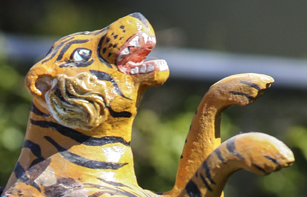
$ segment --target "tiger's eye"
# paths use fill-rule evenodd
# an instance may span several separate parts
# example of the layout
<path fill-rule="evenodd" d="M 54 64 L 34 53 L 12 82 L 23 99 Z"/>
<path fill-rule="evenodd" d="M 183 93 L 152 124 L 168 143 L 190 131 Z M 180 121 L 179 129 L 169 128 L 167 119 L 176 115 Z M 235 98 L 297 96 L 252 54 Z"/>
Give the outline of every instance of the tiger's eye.
<path fill-rule="evenodd" d="M 91 50 L 87 49 L 78 49 L 74 51 L 73 56 L 73 61 L 76 62 L 86 62 L 90 59 L 91 55 Z"/>

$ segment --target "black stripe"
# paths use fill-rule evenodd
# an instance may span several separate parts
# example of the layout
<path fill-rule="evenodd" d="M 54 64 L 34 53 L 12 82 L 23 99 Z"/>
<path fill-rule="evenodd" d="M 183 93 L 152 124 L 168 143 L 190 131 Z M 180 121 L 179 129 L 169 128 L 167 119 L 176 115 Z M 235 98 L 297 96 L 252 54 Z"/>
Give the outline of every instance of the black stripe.
<path fill-rule="evenodd" d="M 218 148 L 213 151 L 217 154 L 217 155 L 219 159 L 220 159 L 222 163 L 225 163 L 224 159 L 222 155 L 222 154 Z"/>
<path fill-rule="evenodd" d="M 116 143 L 120 143 L 126 146 L 130 146 L 130 142 L 125 141 L 124 139 L 120 137 L 111 136 L 108 136 L 100 138 L 91 137 L 82 144 L 96 146 L 102 146 L 106 144 Z"/>
<path fill-rule="evenodd" d="M 17 179 L 25 183 L 26 182 L 30 179 L 26 176 L 25 171 L 21 164 L 18 162 L 17 162 L 15 167 L 14 170 L 15 175 Z"/>
<path fill-rule="evenodd" d="M 211 176 L 210 169 L 207 162 L 205 160 L 202 165 L 206 173 L 206 176 L 208 179 L 212 184 L 216 184 L 213 180 Z"/>
<path fill-rule="evenodd" d="M 269 156 L 263 156 L 268 159 L 277 165 L 280 166 L 280 163 L 275 159 Z"/>
<path fill-rule="evenodd" d="M 23 148 L 28 148 L 35 156 L 39 158 L 43 158 L 41 153 L 41 149 L 39 145 L 35 143 L 34 143 L 31 141 L 26 139 L 26 141 L 25 139 L 22 147 Z"/>
<path fill-rule="evenodd" d="M 107 67 L 112 68 L 112 66 L 102 57 L 100 53 L 102 44 L 106 36 L 104 36 L 106 35 L 102 36 L 102 38 L 101 38 L 97 47 L 97 52 L 100 62 L 106 65 Z"/>
<path fill-rule="evenodd" d="M 63 45 L 64 43 L 74 38 L 75 37 L 72 37 L 68 39 L 63 41 L 53 50 L 52 55 L 48 58 L 42 61 L 42 64 L 50 60 L 55 56 L 58 51 Z"/>
<path fill-rule="evenodd" d="M 213 191 L 213 190 L 210 186 L 206 180 L 201 173 L 200 176 L 203 182 L 209 191 Z"/>
<path fill-rule="evenodd" d="M 128 187 L 128 186 L 121 183 L 114 182 L 110 181 L 107 181 L 101 178 L 97 177 L 97 179 L 107 184 L 109 184 L 116 187 Z"/>
<path fill-rule="evenodd" d="M 73 66 L 78 67 L 87 67 L 91 65 L 94 61 L 92 58 L 92 60 L 87 62 L 81 63 L 83 62 L 79 63 L 81 62 L 69 62 L 62 64 L 59 66 L 60 68 L 67 67 L 75 67 Z"/>
<path fill-rule="evenodd" d="M 116 82 L 117 81 L 114 81 L 113 77 L 110 75 L 104 72 L 95 70 L 90 70 L 91 74 L 95 75 L 98 79 L 108 81 L 110 81 L 114 87 L 115 91 L 121 96 L 127 99 L 131 100 L 131 99 L 125 96 L 124 96 Z"/>
<path fill-rule="evenodd" d="M 110 81 L 110 82 L 114 81 L 113 77 L 107 73 L 100 71 L 94 70 L 90 70 L 90 73 L 96 76 L 99 80 Z M 117 84 L 116 85 L 118 88 Z"/>
<path fill-rule="evenodd" d="M 232 154 L 233 154 L 241 159 L 244 159 L 244 157 L 240 155 L 240 154 L 236 152 L 235 141 L 235 137 L 232 138 L 227 140 L 226 143 L 227 150 Z"/>
<path fill-rule="evenodd" d="M 187 184 L 185 188 L 187 193 L 190 197 L 202 197 L 202 195 L 196 184 L 191 180 L 187 183 Z"/>
<path fill-rule="evenodd" d="M 92 60 L 87 62 L 81 63 L 76 63 L 76 66 L 79 67 L 87 67 L 91 65 L 94 61 L 93 58 Z"/>
<path fill-rule="evenodd" d="M 101 146 L 107 144 L 116 143 L 120 143 L 126 146 L 130 146 L 130 142 L 125 141 L 122 137 L 109 136 L 98 138 L 93 137 L 85 135 L 75 130 L 61 125 L 57 123 L 47 121 L 43 121 L 30 119 L 31 124 L 45 128 L 49 128 L 57 131 L 61 134 L 74 140 L 80 143 L 90 146 Z"/>
<path fill-rule="evenodd" d="M 40 158 L 34 159 L 29 166 L 29 168 L 30 168 L 35 165 L 44 161 L 45 159 L 41 157 Z"/>
<path fill-rule="evenodd" d="M 229 93 L 236 95 L 244 96 L 248 98 L 250 100 L 254 99 L 254 97 L 252 97 L 252 96 L 245 93 L 233 91 L 229 91 Z"/>
<path fill-rule="evenodd" d="M 14 173 L 17 179 L 22 182 L 26 184 L 26 185 L 30 185 L 37 189 L 40 193 L 41 191 L 38 185 L 29 178 L 27 176 L 24 169 L 20 163 L 18 162 L 17 162 L 15 167 L 14 169 Z"/>
<path fill-rule="evenodd" d="M 240 83 L 247 85 L 256 89 L 257 90 L 261 90 L 261 88 L 256 84 L 251 82 L 245 81 L 240 81 Z"/>
<path fill-rule="evenodd" d="M 116 112 L 111 109 L 111 107 L 108 107 L 110 114 L 112 117 L 117 118 L 121 117 L 124 118 L 129 118 L 133 115 L 131 113 L 126 111 L 120 112 Z"/>
<path fill-rule="evenodd" d="M 259 166 L 255 164 L 252 165 L 259 170 L 260 171 L 261 171 L 266 174 L 270 174 L 264 170 L 264 169 Z"/>
<path fill-rule="evenodd" d="M 70 152 L 66 149 L 62 147 L 54 141 L 51 137 L 47 136 L 43 137 L 52 144 L 59 152 L 64 158 L 74 164 L 88 168 L 95 169 L 111 169 L 115 170 L 119 169 L 124 166 L 128 164 L 129 163 L 120 163 L 106 162 L 98 161 L 87 159 L 76 154 Z"/>
<path fill-rule="evenodd" d="M 35 103 L 32 103 L 30 109 L 30 111 L 39 116 L 47 117 L 51 116 L 50 115 L 43 112 L 38 109 L 34 104 Z"/>
<path fill-rule="evenodd" d="M 52 46 L 48 51 L 45 56 L 49 55 L 51 51 L 52 51 L 54 47 Z"/>
<path fill-rule="evenodd" d="M 85 40 L 73 40 L 65 44 L 65 45 L 60 52 L 56 60 L 57 61 L 61 60 L 62 59 L 64 54 L 69 48 L 72 44 L 76 44 L 85 43 L 91 40 L 87 39 Z"/>
<path fill-rule="evenodd" d="M 99 55 L 99 61 L 105 65 L 110 68 L 112 68 L 112 66 Z"/>

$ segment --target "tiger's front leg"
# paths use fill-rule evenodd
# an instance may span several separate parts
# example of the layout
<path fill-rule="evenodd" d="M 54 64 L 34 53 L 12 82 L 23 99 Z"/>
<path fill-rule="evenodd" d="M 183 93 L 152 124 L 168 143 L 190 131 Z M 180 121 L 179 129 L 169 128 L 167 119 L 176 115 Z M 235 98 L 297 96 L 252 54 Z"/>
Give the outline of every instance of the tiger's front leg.
<path fill-rule="evenodd" d="M 281 168 L 290 166 L 294 161 L 294 156 L 292 152 L 285 144 L 273 137 L 262 133 L 252 132 L 250 133 L 240 134 L 229 139 L 223 143 L 211 153 L 198 169 L 194 175 L 189 181 L 179 196 L 181 197 L 186 196 L 203 197 L 218 197 L 220 196 L 229 177 L 235 172 L 241 169 L 244 169 L 260 175 L 266 175 L 272 172 L 280 170 Z"/>
<path fill-rule="evenodd" d="M 219 146 L 221 142 L 220 135 L 220 128 L 221 112 L 230 105 L 236 104 L 244 106 L 254 102 L 274 81 L 274 79 L 266 75 L 250 73 L 240 74 L 230 76 L 223 79 L 211 86 L 207 93 L 206 93 L 198 107 L 192 122 L 186 141 L 179 164 L 174 188 L 170 192 L 166 192 L 164 195 L 177 196 L 201 164 L 213 150 Z"/>

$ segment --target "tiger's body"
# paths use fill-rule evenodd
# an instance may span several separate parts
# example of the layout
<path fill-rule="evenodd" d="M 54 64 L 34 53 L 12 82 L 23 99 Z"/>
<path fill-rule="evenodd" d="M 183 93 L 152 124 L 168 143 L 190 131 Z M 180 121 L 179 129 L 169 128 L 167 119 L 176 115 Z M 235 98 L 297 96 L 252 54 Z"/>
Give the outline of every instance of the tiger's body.
<path fill-rule="evenodd" d="M 155 196 L 159 195 L 138 186 L 134 170 L 133 155 L 130 145 L 133 119 L 136 115 L 138 106 L 144 92 L 151 86 L 158 86 L 164 83 L 170 74 L 165 60 L 144 61 L 147 55 L 153 48 L 156 42 L 154 31 L 148 21 L 140 13 L 134 13 L 118 20 L 102 30 L 76 33 L 62 38 L 55 43 L 45 58 L 32 67 L 26 77 L 25 84 L 33 96 L 27 131 L 21 154 L 13 172 L 1 196 L 89 196 L 93 197 L 104 196 Z M 216 197 L 220 195 L 225 179 L 220 182 L 216 181 L 214 185 L 221 185 L 220 189 L 215 189 L 211 186 L 207 193 L 204 188 L 208 187 L 197 182 L 194 173 L 203 170 L 204 163 L 212 161 L 226 163 L 237 156 L 233 151 L 224 151 L 219 138 L 219 116 L 222 110 L 232 104 L 246 105 L 256 99 L 259 93 L 268 87 L 273 81 L 268 76 L 253 74 L 246 74 L 228 78 L 214 85 L 208 92 L 199 106 L 191 126 L 179 165 L 176 183 L 173 190 L 161 195 L 166 196 L 190 195 L 201 196 L 211 195 L 213 189 Z M 261 160 L 259 163 L 274 167 L 268 169 L 268 173 L 285 166 L 294 161 L 293 155 L 289 154 L 289 149 L 283 145 L 276 149 L 272 158 L 279 156 L 283 162 L 277 160 Z M 275 145 L 277 140 L 269 139 L 262 143 L 268 145 Z M 217 157 L 209 156 L 220 150 L 221 156 Z M 196 183 L 197 187 L 191 190 L 190 186 Z M 246 151 L 240 147 L 241 155 Z M 247 162 L 242 158 L 238 163 Z M 253 169 L 253 165 L 244 169 Z M 241 169 L 240 165 L 233 170 Z M 255 134 L 245 134 L 250 137 Z M 247 156 L 254 156 L 247 152 Z M 206 168 L 205 173 L 209 174 Z"/>

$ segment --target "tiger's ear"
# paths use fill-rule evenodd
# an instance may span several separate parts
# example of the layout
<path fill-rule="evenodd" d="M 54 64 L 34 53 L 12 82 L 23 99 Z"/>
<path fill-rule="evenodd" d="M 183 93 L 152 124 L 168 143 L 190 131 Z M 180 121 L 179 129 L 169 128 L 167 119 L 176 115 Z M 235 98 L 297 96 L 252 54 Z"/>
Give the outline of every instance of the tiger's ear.
<path fill-rule="evenodd" d="M 55 75 L 55 71 L 51 69 L 44 65 L 39 64 L 36 64 L 30 69 L 26 76 L 25 81 L 25 85 L 26 87 L 33 96 L 37 96 L 41 98 L 44 98 L 45 93 L 49 90 L 51 89 L 53 80 Z"/>

